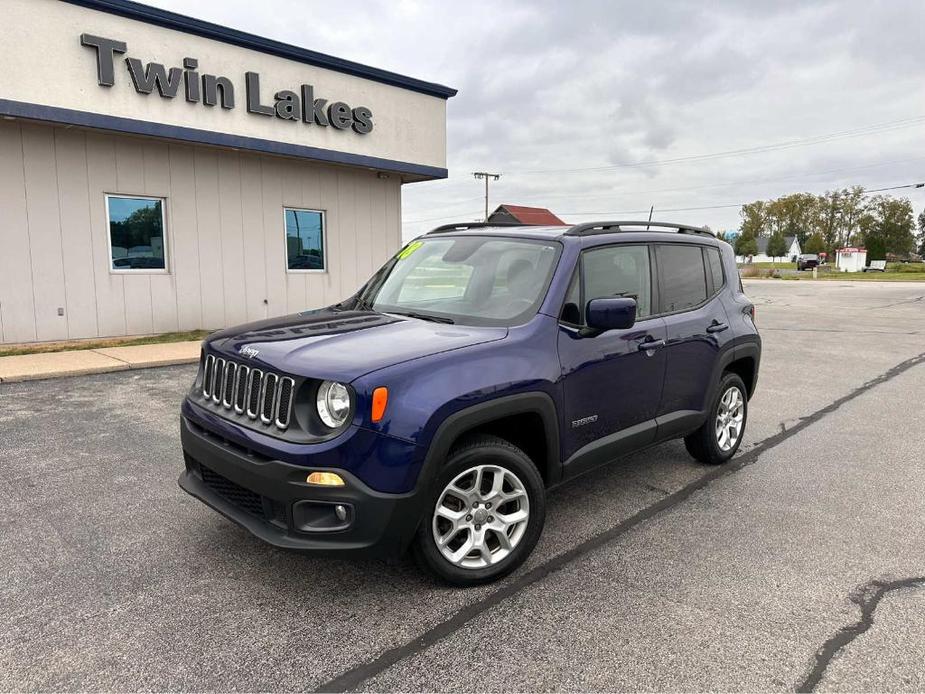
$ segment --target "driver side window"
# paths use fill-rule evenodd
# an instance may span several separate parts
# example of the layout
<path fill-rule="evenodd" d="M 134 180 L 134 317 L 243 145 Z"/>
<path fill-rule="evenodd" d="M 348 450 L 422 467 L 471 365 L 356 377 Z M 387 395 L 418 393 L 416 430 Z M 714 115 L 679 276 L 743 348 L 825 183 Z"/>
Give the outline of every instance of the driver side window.
<path fill-rule="evenodd" d="M 644 245 L 615 245 L 590 250 L 583 253 L 581 261 L 584 287 L 581 315 L 583 319 L 585 312 L 585 307 L 590 300 L 600 298 L 625 297 L 635 298 L 637 305 L 637 318 L 644 318 L 651 315 L 651 279 L 649 253 L 648 247 Z"/>

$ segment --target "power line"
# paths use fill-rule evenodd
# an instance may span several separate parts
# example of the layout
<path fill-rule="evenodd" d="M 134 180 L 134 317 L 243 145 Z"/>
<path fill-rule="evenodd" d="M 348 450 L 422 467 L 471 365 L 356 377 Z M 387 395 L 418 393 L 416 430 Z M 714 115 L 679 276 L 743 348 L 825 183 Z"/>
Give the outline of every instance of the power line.
<path fill-rule="evenodd" d="M 735 204 L 727 204 L 682 208 L 659 208 L 659 212 L 670 212 L 693 211 L 733 208 L 742 207 L 745 203 L 739 203 Z M 605 215 L 639 214 L 649 212 L 648 208 L 640 210 L 631 210 L 600 212 L 586 212 L 564 211 L 559 214 L 564 215 Z M 910 188 L 925 188 L 925 183 L 913 183 L 886 187 L 868 190 L 864 191 L 863 195 L 867 195 L 871 193 Z"/>
<path fill-rule="evenodd" d="M 925 188 L 925 183 L 916 183 L 910 184 L 888 187 L 868 190 L 865 190 L 863 194 L 866 195 L 872 193 L 893 190 L 909 188 Z"/>
<path fill-rule="evenodd" d="M 639 196 L 667 192 L 680 192 L 761 183 L 796 180 L 812 176 L 825 175 L 900 164 L 925 160 L 925 157 L 915 157 L 905 159 L 810 172 L 789 176 L 733 181 L 713 184 L 668 188 L 627 191 L 608 191 L 584 194 L 554 193 L 524 200 L 520 198 L 521 202 L 526 203 L 542 204 L 552 198 L 559 198 L 564 197 L 572 199 L 593 197 L 600 198 L 615 194 L 622 196 L 639 195 Z M 460 200 L 455 203 L 428 208 L 421 212 L 436 211 L 458 206 L 464 206 L 473 201 L 483 199 L 478 197 Z M 451 219 L 459 215 L 447 215 L 422 219 L 406 220 L 403 224 Z M 880 192 L 887 189 L 874 189 L 867 192 Z"/>
<path fill-rule="evenodd" d="M 739 149 L 664 159 L 624 163 L 604 166 L 566 169 L 533 170 L 523 171 L 508 171 L 508 175 L 532 175 L 598 172 L 626 168 L 659 166 L 671 164 L 712 159 L 782 150 L 825 143 L 835 140 L 880 133 L 915 126 L 925 121 L 925 116 L 917 117 L 882 123 L 844 131 L 772 144 Z"/>

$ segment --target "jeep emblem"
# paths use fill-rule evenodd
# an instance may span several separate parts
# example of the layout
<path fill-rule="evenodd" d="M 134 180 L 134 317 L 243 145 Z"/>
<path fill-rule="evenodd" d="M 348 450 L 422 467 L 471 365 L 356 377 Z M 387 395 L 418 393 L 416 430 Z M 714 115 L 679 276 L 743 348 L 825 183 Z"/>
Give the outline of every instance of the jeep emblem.
<path fill-rule="evenodd" d="M 244 346 L 239 349 L 239 354 L 245 357 L 250 358 L 254 358 L 258 356 L 259 350 L 250 346 Z"/>

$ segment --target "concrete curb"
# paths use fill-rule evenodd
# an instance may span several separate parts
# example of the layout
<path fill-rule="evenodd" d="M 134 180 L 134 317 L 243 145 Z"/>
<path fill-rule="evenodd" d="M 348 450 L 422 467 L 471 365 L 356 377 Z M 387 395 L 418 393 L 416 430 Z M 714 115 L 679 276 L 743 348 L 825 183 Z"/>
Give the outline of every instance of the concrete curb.
<path fill-rule="evenodd" d="M 200 341 L 81 350 L 5 357 L 0 358 L 0 384 L 13 383 L 26 381 L 78 376 L 195 363 L 199 360 Z"/>

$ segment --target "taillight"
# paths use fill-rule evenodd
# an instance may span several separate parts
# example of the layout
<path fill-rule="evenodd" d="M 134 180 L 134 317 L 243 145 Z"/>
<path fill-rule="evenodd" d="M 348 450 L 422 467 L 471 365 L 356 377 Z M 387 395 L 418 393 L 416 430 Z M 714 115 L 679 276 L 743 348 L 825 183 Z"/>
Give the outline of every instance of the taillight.
<path fill-rule="evenodd" d="M 756 308 L 754 304 L 753 304 L 748 307 L 747 311 L 753 323 L 757 322 L 756 321 Z"/>

